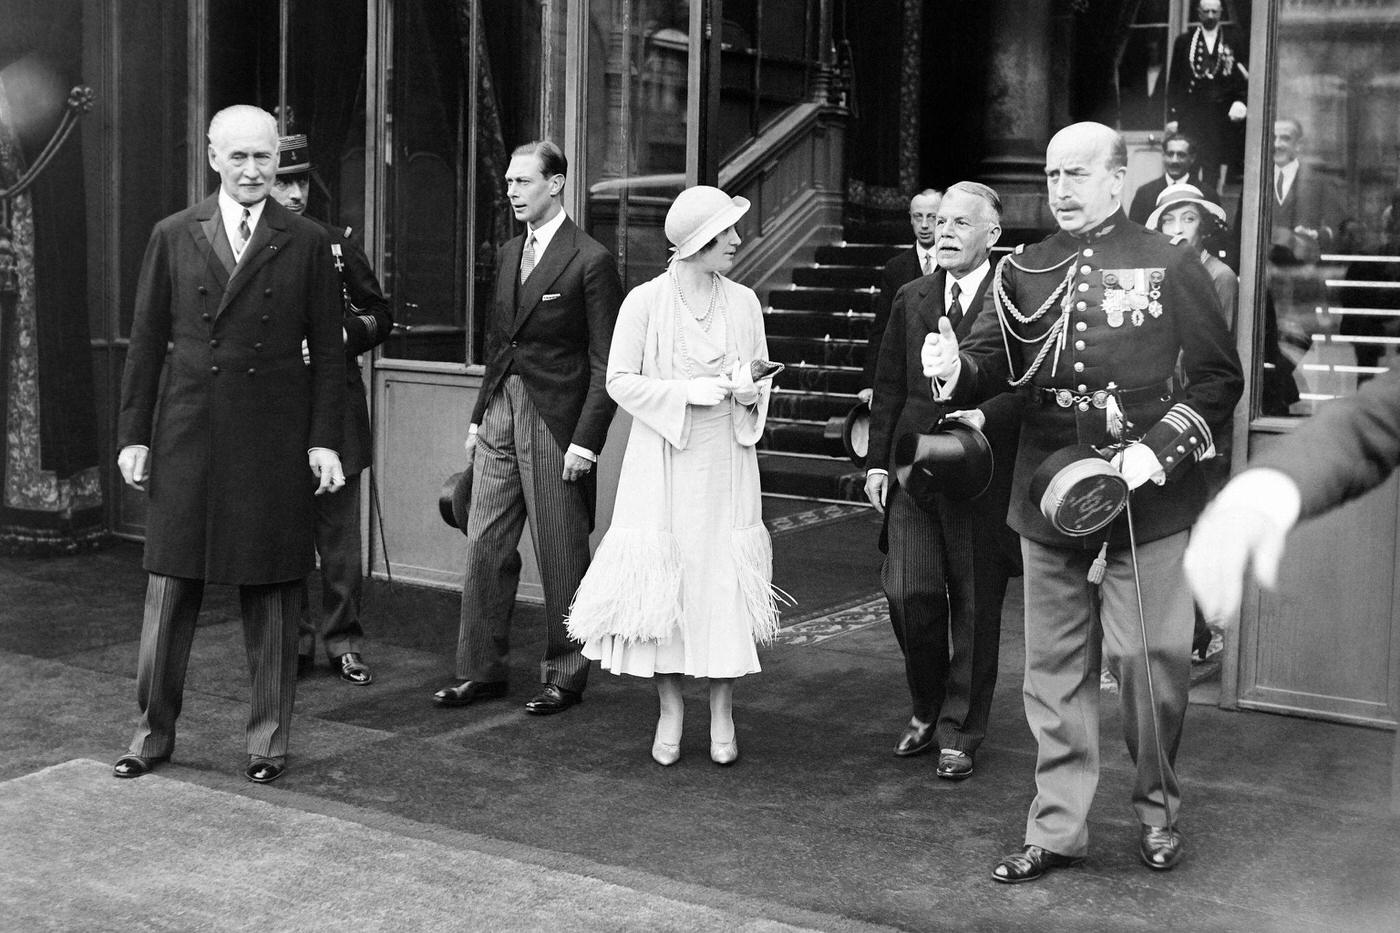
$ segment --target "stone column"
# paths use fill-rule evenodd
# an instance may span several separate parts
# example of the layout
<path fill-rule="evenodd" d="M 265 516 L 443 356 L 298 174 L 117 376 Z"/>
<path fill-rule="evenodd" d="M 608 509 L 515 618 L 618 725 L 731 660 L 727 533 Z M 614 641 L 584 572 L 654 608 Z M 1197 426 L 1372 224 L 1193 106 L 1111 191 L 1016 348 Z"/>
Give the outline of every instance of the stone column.
<path fill-rule="evenodd" d="M 1018 0 L 988 0 L 991 10 L 989 18 L 986 111 L 984 135 L 985 154 L 980 169 L 981 180 L 995 188 L 1004 203 L 1003 227 L 1009 229 L 1046 228 L 1052 221 L 1045 204 L 1044 155 L 1050 134 L 1052 69 L 1052 19 L 1050 2 L 1025 3 Z"/>

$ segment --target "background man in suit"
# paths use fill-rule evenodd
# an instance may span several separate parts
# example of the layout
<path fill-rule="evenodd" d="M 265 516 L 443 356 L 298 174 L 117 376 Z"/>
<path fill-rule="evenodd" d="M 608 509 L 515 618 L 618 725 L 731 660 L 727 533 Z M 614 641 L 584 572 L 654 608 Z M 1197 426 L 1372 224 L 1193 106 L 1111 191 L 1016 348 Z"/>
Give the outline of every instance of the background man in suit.
<path fill-rule="evenodd" d="M 473 485 L 467 529 L 468 547 L 456 665 L 459 681 L 433 694 L 437 705 L 455 707 L 506 695 L 510 623 L 521 564 L 516 547 L 528 516 L 545 594 L 546 646 L 540 670 L 541 689 L 524 705 L 527 713 L 559 713 L 580 701 L 589 668 L 580 646 L 568 639 L 564 618 L 587 565 L 597 477 L 592 471 L 616 406 L 606 392 L 606 362 L 623 291 L 612 255 L 565 216 L 560 202 L 568 165 L 558 146 L 548 140 L 525 144 L 514 151 L 506 175 L 507 192 L 517 220 L 527 224 L 525 233 L 509 241 L 500 252 L 495 301 L 486 336 L 486 370 L 465 444 L 473 459 Z"/>
<path fill-rule="evenodd" d="M 992 877 L 1003 884 L 1033 881 L 1052 868 L 1079 863 L 1088 848 L 1088 812 L 1098 781 L 1100 652 L 1119 681 L 1125 738 L 1136 769 L 1132 805 L 1139 823 L 1138 852 L 1147 868 L 1171 870 L 1182 858 L 1185 842 L 1175 825 L 1181 794 L 1174 764 L 1187 704 L 1194 612 L 1180 569 L 1190 526 L 1206 501 L 1206 484 L 1197 462 L 1214 454 L 1214 431 L 1227 422 L 1242 390 L 1241 368 L 1210 279 L 1195 250 L 1128 221 L 1120 204 L 1128 154 L 1122 136 L 1100 123 L 1078 123 L 1057 132 L 1046 149 L 1048 200 L 1060 231 L 1012 256 L 993 284 L 1005 314 L 980 316 L 963 347 L 945 322 L 924 341 L 923 373 L 937 381 L 935 396 L 965 406 L 1019 385 L 1026 394 L 1008 518 L 1020 538 L 1025 575 L 1026 659 L 1024 694 L 1027 721 L 1037 741 L 1036 795 L 1028 814 L 1023 849 L 1000 860 Z M 1051 456 L 1070 446 L 1121 447 L 1112 460 L 1132 492 L 1132 529 L 1123 513 L 1104 531 L 1088 538 L 1065 534 L 1030 496 L 1032 476 Z"/>
<path fill-rule="evenodd" d="M 876 378 L 876 369 L 882 341 L 889 319 L 894 298 L 902 287 L 909 282 L 936 271 L 936 259 L 934 255 L 935 221 L 942 196 L 942 191 L 930 188 L 922 191 L 912 197 L 910 203 L 910 221 L 915 237 L 915 245 L 891 258 L 882 269 L 880 289 L 875 302 L 874 319 L 869 332 L 867 353 L 863 375 L 864 388 L 857 394 L 862 401 L 870 403 Z"/>
<path fill-rule="evenodd" d="M 303 586 L 297 664 L 298 677 L 312 670 L 318 629 L 328 657 L 342 679 L 359 686 L 372 683 L 372 673 L 362 657 L 361 594 L 360 473 L 371 464 L 372 446 L 368 409 L 358 356 L 388 340 L 393 324 L 388 304 L 364 252 L 350 240 L 351 230 L 319 221 L 332 240 L 325 259 L 336 271 L 341 293 L 335 309 L 341 317 L 341 331 L 345 354 L 346 391 L 343 441 L 340 452 L 346 487 L 339 495 L 317 497 L 315 543 L 320 559 L 322 610 L 319 627 L 310 611 L 308 587 Z M 305 216 L 312 170 L 307 137 L 299 134 L 279 139 L 280 163 L 271 196 L 293 213 Z"/>
<path fill-rule="evenodd" d="M 1223 0 L 1198 0 L 1198 24 L 1176 38 L 1173 47 L 1168 80 L 1168 132 L 1183 132 L 1197 143 L 1204 191 L 1218 191 L 1225 185 L 1227 173 L 1222 169 L 1243 165 L 1243 122 L 1246 117 L 1247 77 L 1243 44 L 1237 31 L 1221 24 Z"/>
<path fill-rule="evenodd" d="M 989 251 L 1000 235 L 1001 202 L 993 190 L 978 183 L 960 182 L 948 188 L 937 211 L 936 273 L 906 284 L 896 295 L 880 352 L 872 414 L 866 495 L 887 518 L 882 543 L 888 554 L 882 574 L 892 622 L 903 654 L 914 709 L 909 725 L 896 744 L 895 754 L 903 758 L 939 746 L 938 777 L 956 780 L 972 775 L 974 753 L 984 738 L 997 672 L 1001 610 L 1009 576 L 1020 573 L 1018 545 L 1006 522 L 1012 463 L 1018 435 L 1021 399 L 1006 394 L 959 416 L 982 428 L 993 448 L 995 467 L 991 489 L 973 501 L 959 503 L 938 495 L 934 508 L 922 508 L 888 476 L 894 445 L 903 434 L 930 432 L 946 409 L 935 401 L 919 360 L 924 338 L 947 318 L 957 334 L 966 335 L 980 314 L 995 315 L 990 296 Z"/>
<path fill-rule="evenodd" d="M 1336 182 L 1300 160 L 1304 131 L 1300 122 L 1292 118 L 1281 118 L 1274 123 L 1272 157 L 1274 165 L 1273 196 L 1271 207 L 1271 259 L 1283 262 L 1315 262 L 1319 254 L 1331 248 L 1342 219 L 1343 199 Z"/>
<path fill-rule="evenodd" d="M 1170 185 L 1191 184 L 1201 188 L 1194 143 L 1189 137 L 1179 133 L 1169 133 L 1164 137 L 1162 145 L 1164 174 L 1140 186 L 1134 194 L 1128 214 L 1133 223 L 1144 224 L 1155 209 L 1158 195 Z M 1203 189 L 1203 195 L 1213 202 L 1219 203 L 1219 197 L 1208 187 Z"/>
<path fill-rule="evenodd" d="M 313 566 L 314 494 L 336 493 L 345 483 L 338 454 L 342 430 L 345 379 L 333 271 L 325 259 L 330 244 L 323 230 L 268 198 L 278 164 L 277 125 L 270 113 L 241 104 L 216 113 L 209 127 L 209 163 L 222 178 L 219 193 L 156 224 L 143 261 L 123 379 L 118 430 L 119 467 L 127 484 L 150 491 L 144 565 L 149 577 L 137 674 L 141 721 L 129 750 L 113 767 L 116 777 L 140 777 L 173 751 L 189 654 L 205 583 L 238 584 L 252 690 L 247 736 L 249 780 L 268 783 L 283 774 L 295 688 L 296 621 L 302 583 Z M 309 348 L 311 367 L 302 361 L 302 340 Z"/>

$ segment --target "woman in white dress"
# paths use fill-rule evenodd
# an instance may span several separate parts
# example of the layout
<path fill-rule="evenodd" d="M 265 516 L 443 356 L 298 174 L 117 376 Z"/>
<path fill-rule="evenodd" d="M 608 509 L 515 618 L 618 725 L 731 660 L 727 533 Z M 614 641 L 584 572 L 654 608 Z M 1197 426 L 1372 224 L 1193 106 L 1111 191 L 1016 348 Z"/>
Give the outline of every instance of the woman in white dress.
<path fill-rule="evenodd" d="M 777 598 L 771 585 L 772 545 L 762 519 L 756 444 L 764 429 L 771 382 L 762 375 L 768 355 L 761 309 L 754 291 L 725 278 L 741 240 L 734 227 L 750 203 L 706 185 L 682 191 L 668 212 L 664 230 L 675 251 L 666 273 L 633 289 L 621 306 L 608 361 L 607 391 L 633 419 L 610 526 L 575 597 L 568 622 L 571 636 L 584 643 L 583 653 L 611 672 L 655 679 L 661 709 L 652 748 L 653 759 L 666 766 L 679 759 L 683 713 L 682 676 L 709 679 L 711 759 L 729 765 L 739 756 L 731 705 L 735 678 L 761 670 L 754 642 L 770 642 L 778 626 Z"/>

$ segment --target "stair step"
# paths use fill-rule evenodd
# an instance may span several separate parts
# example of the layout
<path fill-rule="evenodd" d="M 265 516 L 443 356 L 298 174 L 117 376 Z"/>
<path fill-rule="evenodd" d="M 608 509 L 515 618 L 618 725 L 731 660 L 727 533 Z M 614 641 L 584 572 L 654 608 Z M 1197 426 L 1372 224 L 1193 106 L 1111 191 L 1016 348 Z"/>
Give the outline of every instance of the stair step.
<path fill-rule="evenodd" d="M 889 259 L 904 249 L 910 244 L 888 243 L 843 243 L 818 247 L 815 253 L 815 261 L 820 264 L 862 266 L 882 268 Z"/>
<path fill-rule="evenodd" d="M 795 285 L 811 287 L 851 288 L 879 287 L 880 282 L 880 265 L 813 265 L 793 269 L 793 281 Z"/>
<path fill-rule="evenodd" d="M 799 496 L 864 503 L 864 475 L 849 460 L 817 457 L 807 457 L 760 451 L 758 455 L 762 490 L 767 494 Z"/>
<path fill-rule="evenodd" d="M 771 359 L 790 365 L 803 363 L 820 366 L 848 366 L 860 368 L 864 366 L 868 344 L 865 339 L 854 340 L 811 337 L 798 337 L 776 336 L 769 334 L 768 347 Z"/>
<path fill-rule="evenodd" d="M 821 338 L 828 336 L 834 339 L 866 340 L 875 315 L 870 312 L 853 313 L 789 309 L 769 309 L 765 314 L 765 330 L 770 339 L 776 336 Z"/>
<path fill-rule="evenodd" d="M 863 388 L 864 377 L 860 366 L 829 365 L 823 366 L 804 361 L 799 361 L 791 364 L 776 378 L 783 389 L 794 392 L 825 394 L 845 394 L 854 395 Z"/>
<path fill-rule="evenodd" d="M 776 289 L 769 292 L 769 305 L 776 309 L 793 309 L 818 310 L 839 313 L 850 311 L 861 312 L 873 312 L 877 289 L 826 289 L 795 287 L 786 289 Z"/>
<path fill-rule="evenodd" d="M 798 420 L 814 421 L 823 423 L 832 418 L 843 418 L 858 402 L 857 395 L 841 393 L 817 393 L 793 391 L 783 387 L 778 387 L 771 393 L 768 412 L 770 417 L 779 417 Z"/>

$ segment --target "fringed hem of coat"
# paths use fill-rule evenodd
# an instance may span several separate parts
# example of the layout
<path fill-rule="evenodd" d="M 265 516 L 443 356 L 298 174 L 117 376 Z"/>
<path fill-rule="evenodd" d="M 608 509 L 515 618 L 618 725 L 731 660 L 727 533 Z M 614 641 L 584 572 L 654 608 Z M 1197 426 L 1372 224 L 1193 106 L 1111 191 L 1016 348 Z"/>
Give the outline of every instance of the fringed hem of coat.
<path fill-rule="evenodd" d="M 660 642 L 672 637 L 681 625 L 683 564 L 679 544 L 672 532 L 614 527 L 605 535 L 574 597 L 566 623 L 569 637 L 579 643 L 609 635 L 636 642 Z"/>
<path fill-rule="evenodd" d="M 771 539 L 766 527 L 760 523 L 731 531 L 732 552 L 738 577 L 740 591 L 752 636 L 756 642 L 764 646 L 771 645 L 779 629 L 780 603 L 795 605 L 795 601 L 785 592 L 772 584 L 772 552 Z"/>

